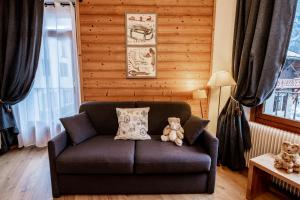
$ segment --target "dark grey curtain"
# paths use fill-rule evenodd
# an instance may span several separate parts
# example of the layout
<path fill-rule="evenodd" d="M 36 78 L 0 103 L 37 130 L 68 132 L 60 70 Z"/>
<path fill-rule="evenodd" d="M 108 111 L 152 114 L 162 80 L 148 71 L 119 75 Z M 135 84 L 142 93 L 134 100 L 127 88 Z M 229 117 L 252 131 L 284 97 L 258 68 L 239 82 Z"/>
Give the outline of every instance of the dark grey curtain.
<path fill-rule="evenodd" d="M 238 170 L 245 167 L 244 151 L 251 149 L 251 141 L 249 125 L 246 119 L 242 106 L 254 107 L 264 102 L 271 94 L 275 87 L 284 63 L 290 37 L 297 4 L 297 0 L 237 0 L 236 19 L 233 49 L 233 76 L 237 83 L 236 87 L 233 93 L 222 110 L 218 119 L 217 132 L 217 136 L 219 139 L 219 163 L 225 165 L 234 170 Z"/>
<path fill-rule="evenodd" d="M 9 134 L 16 133 L 16 126 L 11 106 L 23 100 L 29 92 L 31 88 L 35 75 L 38 63 L 41 40 L 44 2 L 41 0 L 0 0 L 0 128 L 2 145 L 4 144 L 1 149 L 7 149 L 7 147 L 13 140 Z"/>

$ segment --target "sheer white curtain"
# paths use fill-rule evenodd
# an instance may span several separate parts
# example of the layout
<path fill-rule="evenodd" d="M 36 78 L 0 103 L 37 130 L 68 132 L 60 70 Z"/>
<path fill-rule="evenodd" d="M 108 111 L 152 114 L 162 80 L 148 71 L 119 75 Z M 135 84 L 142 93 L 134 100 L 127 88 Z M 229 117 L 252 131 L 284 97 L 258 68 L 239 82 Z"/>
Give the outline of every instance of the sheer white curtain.
<path fill-rule="evenodd" d="M 75 14 L 73 5 L 67 6 L 62 6 L 58 3 L 55 3 L 55 6 L 49 6 L 45 7 L 44 14 L 43 35 L 39 63 L 33 87 L 26 99 L 21 102 L 14 107 L 17 122 L 20 133 L 18 138 L 20 147 L 34 145 L 40 147 L 46 146 L 49 140 L 62 131 L 62 127 L 59 118 L 72 115 L 77 112 L 79 103 L 78 72 L 76 41 Z"/>

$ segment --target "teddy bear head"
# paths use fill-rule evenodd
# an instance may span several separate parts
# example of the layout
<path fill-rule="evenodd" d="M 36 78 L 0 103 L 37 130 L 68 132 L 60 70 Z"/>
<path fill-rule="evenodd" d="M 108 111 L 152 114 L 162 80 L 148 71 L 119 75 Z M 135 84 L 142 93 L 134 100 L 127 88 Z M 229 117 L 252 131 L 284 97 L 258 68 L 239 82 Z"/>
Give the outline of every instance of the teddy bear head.
<path fill-rule="evenodd" d="M 289 154 L 296 154 L 300 152 L 300 146 L 297 144 L 293 144 L 287 141 L 284 141 L 282 144 L 282 148 L 283 152 L 287 152 Z"/>
<path fill-rule="evenodd" d="M 295 155 L 286 153 L 285 151 L 282 155 L 282 159 L 286 162 L 294 162 L 295 160 Z"/>
<path fill-rule="evenodd" d="M 181 126 L 180 122 L 180 118 L 170 117 L 169 116 L 168 120 L 170 127 L 172 130 L 178 130 Z"/>

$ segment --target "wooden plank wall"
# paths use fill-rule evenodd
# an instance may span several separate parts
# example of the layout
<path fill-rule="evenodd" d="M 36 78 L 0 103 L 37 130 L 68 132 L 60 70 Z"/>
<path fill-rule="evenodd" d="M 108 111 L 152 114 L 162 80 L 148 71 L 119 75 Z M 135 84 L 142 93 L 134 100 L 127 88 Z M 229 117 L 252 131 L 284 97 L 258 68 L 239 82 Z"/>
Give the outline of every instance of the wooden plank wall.
<path fill-rule="evenodd" d="M 166 101 L 187 101 L 192 107 L 193 113 L 199 116 L 200 112 L 199 100 L 193 100 L 192 95 L 192 91 L 196 89 L 205 87 L 210 75 L 212 43 L 214 0 L 83 0 L 79 5 L 77 12 L 79 12 L 80 41 L 79 57 L 81 61 L 82 101 L 112 101 L 135 100 Z M 126 79 L 125 67 L 125 12 L 133 12 L 137 13 L 149 12 L 158 14 L 157 43 L 158 58 L 157 63 L 157 79 Z M 208 110 L 207 100 L 202 100 L 203 110 L 206 118 Z"/>

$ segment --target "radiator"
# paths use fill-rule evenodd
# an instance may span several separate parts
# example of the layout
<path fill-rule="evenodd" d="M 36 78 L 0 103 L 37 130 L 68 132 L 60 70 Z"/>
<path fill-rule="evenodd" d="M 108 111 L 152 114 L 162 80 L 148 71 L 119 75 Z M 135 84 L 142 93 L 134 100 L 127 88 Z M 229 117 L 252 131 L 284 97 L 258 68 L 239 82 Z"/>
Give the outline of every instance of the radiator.
<path fill-rule="evenodd" d="M 252 122 L 249 122 L 250 126 L 251 135 L 252 147 L 249 151 L 245 153 L 246 165 L 249 166 L 249 160 L 254 157 L 267 153 L 270 153 L 277 154 L 280 152 L 281 148 L 281 143 L 284 141 L 291 141 L 289 142 L 300 144 L 300 135 L 274 128 L 260 124 Z M 274 177 L 272 177 L 272 182 L 281 188 L 289 192 L 293 195 L 299 197 L 300 197 L 300 190 L 297 189 L 292 187 L 284 182 L 279 180 Z"/>

